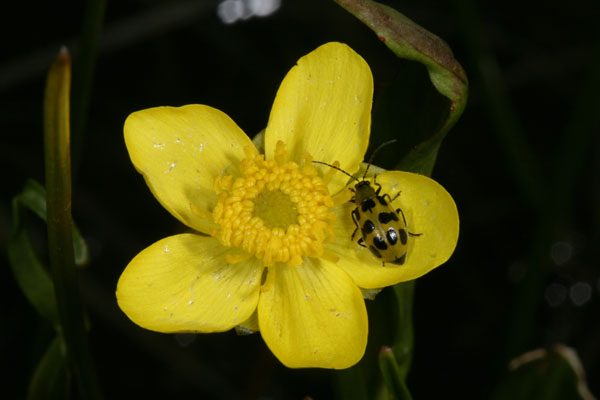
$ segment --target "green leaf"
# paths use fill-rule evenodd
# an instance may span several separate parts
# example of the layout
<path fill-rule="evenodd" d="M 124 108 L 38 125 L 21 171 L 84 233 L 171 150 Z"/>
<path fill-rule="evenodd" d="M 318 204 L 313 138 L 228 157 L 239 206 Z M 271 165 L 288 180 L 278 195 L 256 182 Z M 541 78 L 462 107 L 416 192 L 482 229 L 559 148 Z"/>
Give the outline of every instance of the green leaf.
<path fill-rule="evenodd" d="M 31 179 L 28 179 L 25 184 L 22 192 L 19 196 L 19 200 L 22 205 L 34 213 L 46 223 L 46 192 L 44 187 L 36 181 Z"/>
<path fill-rule="evenodd" d="M 448 131 L 456 122 L 462 113 L 466 104 L 468 89 L 468 82 L 467 77 L 461 65 L 456 61 L 450 48 L 442 39 L 418 25 L 399 12 L 385 5 L 369 0 L 334 0 L 340 5 L 355 16 L 376 33 L 380 40 L 395 54 L 401 58 L 419 62 L 425 66 L 431 82 L 437 91 L 449 100 L 442 111 L 428 115 L 431 120 L 437 121 L 438 116 L 443 117 L 443 122 L 435 129 L 413 146 L 412 150 L 397 164 L 397 169 L 416 172 L 427 175 L 431 174 L 440 144 Z M 393 125 L 400 129 L 404 126 L 404 121 L 397 119 Z M 408 135 L 413 135 L 413 132 L 405 133 L 400 132 L 395 136 Z M 409 107 L 408 111 L 414 111 L 416 107 Z"/>
<path fill-rule="evenodd" d="M 38 184 L 32 181 L 28 181 L 22 193 L 14 197 L 12 202 L 14 227 L 7 246 L 9 261 L 14 276 L 20 288 L 30 303 L 40 315 L 56 327 L 58 326 L 58 314 L 52 281 L 45 267 L 35 253 L 25 226 L 25 219 L 27 208 L 45 220 L 46 212 L 45 194 Z"/>
<path fill-rule="evenodd" d="M 509 374 L 493 393 L 492 400 L 501 400 L 505 399 L 518 400 L 527 400 L 531 399 L 544 400 L 594 400 L 593 396 L 589 391 L 585 382 L 583 369 L 577 355 L 573 349 L 559 344 L 549 350 L 539 349 L 523 354 L 512 361 L 509 366 L 510 370 Z"/>
<path fill-rule="evenodd" d="M 456 104 L 463 104 L 466 100 L 466 93 L 468 84 L 466 75 L 461 65 L 456 61 L 450 48 L 442 39 L 418 25 L 402 14 L 392 8 L 380 3 L 368 0 L 334 0 L 374 31 L 382 42 L 400 58 L 417 61 L 425 65 L 428 71 L 433 84 L 439 92 Z"/>
<path fill-rule="evenodd" d="M 64 353 L 61 347 L 63 346 L 59 335 L 56 335 L 40 361 L 31 379 L 28 389 L 27 400 L 47 399 L 49 400 L 56 399 L 56 400 L 69 398 L 70 378 L 67 372 Z"/>
<path fill-rule="evenodd" d="M 46 223 L 46 193 L 44 187 L 34 180 L 27 180 L 21 193 L 15 196 L 12 201 L 13 215 L 13 229 L 8 241 L 7 248 L 10 266 L 18 285 L 30 303 L 41 316 L 56 327 L 58 326 L 58 315 L 53 284 L 46 267 L 36 254 L 27 232 L 26 222 L 27 212 L 31 211 Z M 89 255 L 86 242 L 73 224 L 73 242 L 76 264 L 80 266 L 88 263 Z"/>
<path fill-rule="evenodd" d="M 380 350 L 379 363 L 389 396 L 391 399 L 404 400 L 413 400 L 407 388 L 398 364 L 395 357 L 394 352 L 390 347 L 385 346 Z"/>

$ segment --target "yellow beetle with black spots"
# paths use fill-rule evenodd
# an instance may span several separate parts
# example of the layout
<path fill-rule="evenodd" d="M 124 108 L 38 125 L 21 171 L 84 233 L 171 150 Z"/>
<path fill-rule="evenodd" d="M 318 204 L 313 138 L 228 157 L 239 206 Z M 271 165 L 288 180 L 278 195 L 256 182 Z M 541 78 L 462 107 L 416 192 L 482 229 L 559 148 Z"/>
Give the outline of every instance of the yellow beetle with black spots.
<path fill-rule="evenodd" d="M 358 244 L 369 249 L 373 255 L 382 261 L 383 265 L 387 262 L 397 265 L 403 265 L 406 260 L 409 237 L 422 235 L 409 232 L 404 214 L 400 208 L 394 209 L 390 204 L 400 195 L 399 191 L 393 199 L 386 193 L 380 195 L 382 187 L 376 181 L 376 175 L 373 179 L 373 187 L 370 181 L 364 179 L 371 164 L 368 164 L 362 179 L 356 178 L 337 166 L 318 161 L 312 162 L 322 164 L 342 172 L 358 182 L 351 190 L 355 193 L 350 201 L 358 205 L 352 212 L 352 218 L 356 227 L 352 235 L 353 241 L 359 229 L 361 233 Z M 383 146 L 388 142 L 376 149 L 373 155 Z"/>
<path fill-rule="evenodd" d="M 368 180 L 360 180 L 355 186 L 353 190 L 355 194 L 351 201 L 358 205 L 352 212 L 352 217 L 356 227 L 352 235 L 353 241 L 359 228 L 362 236 L 358 241 L 358 244 L 369 249 L 374 256 L 382 260 L 383 264 L 387 262 L 398 265 L 403 265 L 406 260 L 409 236 L 419 236 L 408 231 L 406 220 L 401 208 L 393 209 L 390 204 L 399 196 L 400 191 L 392 200 L 388 194 L 380 195 L 381 187 L 374 178 L 373 184 L 377 187 L 376 191 Z"/>

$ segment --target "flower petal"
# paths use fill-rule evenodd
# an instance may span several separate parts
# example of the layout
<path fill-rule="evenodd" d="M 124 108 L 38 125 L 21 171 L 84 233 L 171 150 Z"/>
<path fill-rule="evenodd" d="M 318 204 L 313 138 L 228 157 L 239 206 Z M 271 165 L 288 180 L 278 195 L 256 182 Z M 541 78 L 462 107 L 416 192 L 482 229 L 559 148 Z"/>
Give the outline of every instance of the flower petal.
<path fill-rule="evenodd" d="M 351 202 L 332 210 L 337 216 L 335 230 L 336 238 L 326 247 L 341 257 L 338 266 L 349 274 L 357 285 L 363 288 L 375 288 L 387 286 L 403 281 L 411 280 L 421 276 L 448 260 L 455 248 L 459 232 L 459 221 L 457 209 L 453 199 L 443 187 L 433 180 L 422 175 L 398 171 L 389 171 L 377 176 L 377 181 L 382 187 L 381 194 L 388 193 L 392 198 L 401 190 L 400 196 L 391 204 L 395 208 L 401 208 L 406 218 L 410 232 L 422 235 L 410 237 L 406 263 L 400 266 L 388 263 L 383 266 L 380 260 L 375 257 L 365 248 L 358 245 L 356 236 L 354 241 L 350 240 L 355 227 L 351 217 L 351 211 L 356 207 Z"/>
<path fill-rule="evenodd" d="M 309 152 L 314 160 L 332 163 L 337 160 L 342 168 L 350 173 L 357 171 L 367 149 L 370 131 L 373 90 L 373 79 L 368 64 L 349 47 L 340 43 L 327 43 L 301 58 L 285 77 L 277 93 L 266 130 L 266 158 L 273 158 L 276 143 L 280 140 L 285 142 L 291 159 L 297 162 L 303 160 L 304 152 Z M 347 177 L 335 177 L 339 182 L 334 192 L 340 189 Z"/>
<path fill-rule="evenodd" d="M 259 331 L 258 318 L 258 314 L 256 310 L 248 319 L 240 324 L 241 325 L 236 326 L 236 332 L 240 335 L 246 335 L 255 333 Z"/>
<path fill-rule="evenodd" d="M 132 260 L 120 277 L 116 293 L 119 306 L 133 322 L 147 329 L 166 333 L 175 332 L 205 332 L 226 331 L 248 319 L 257 307 L 262 269 L 257 262 L 249 262 L 230 265 L 225 262 L 225 254 L 228 249 L 222 246 L 213 238 L 192 234 L 181 234 L 163 239 L 145 249 Z"/>
<path fill-rule="evenodd" d="M 227 115 L 216 109 L 202 105 L 189 105 L 178 108 L 170 107 L 151 108 L 133 113 L 127 118 L 124 126 L 125 140 L 132 161 L 136 168 L 144 177 L 152 193 L 168 211 L 186 225 L 202 232 L 207 232 L 212 223 L 212 219 L 201 218 L 192 212 L 191 207 L 192 203 L 198 210 L 211 211 L 216 203 L 216 195 L 213 187 L 214 177 L 230 166 L 233 171 L 244 157 L 243 146 L 252 146 L 252 142 L 244 133 Z"/>
<path fill-rule="evenodd" d="M 364 353 L 367 341 L 368 327 L 365 304 L 360 291 L 347 275 L 333 264 L 327 263 L 308 258 L 306 263 L 296 267 L 279 264 L 276 268 L 269 269 L 267 280 L 268 289 L 261 293 L 258 308 L 258 315 L 261 334 L 269 348 L 282 363 L 291 368 L 319 367 L 340 369 L 350 367 L 360 360 Z"/>

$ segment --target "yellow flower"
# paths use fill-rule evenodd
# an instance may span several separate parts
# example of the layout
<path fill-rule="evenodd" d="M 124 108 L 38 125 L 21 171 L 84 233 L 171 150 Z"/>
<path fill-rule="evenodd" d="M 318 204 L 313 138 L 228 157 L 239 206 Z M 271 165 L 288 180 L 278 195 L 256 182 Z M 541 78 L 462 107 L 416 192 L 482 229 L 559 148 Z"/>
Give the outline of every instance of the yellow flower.
<path fill-rule="evenodd" d="M 369 143 L 373 85 L 371 71 L 365 61 L 345 44 L 327 43 L 299 60 L 286 76 L 277 93 L 264 136 L 264 156 L 234 122 L 219 110 L 203 105 L 152 108 L 130 114 L 125 123 L 125 141 L 133 163 L 145 179 L 154 196 L 173 216 L 199 233 L 186 233 L 168 237 L 146 248 L 131 261 L 119 279 L 116 296 L 120 307 L 135 324 L 159 332 L 217 332 L 239 327 L 260 332 L 271 351 L 288 367 L 348 368 L 361 359 L 366 346 L 368 330 L 366 307 L 360 289 L 378 288 L 417 278 L 446 261 L 454 250 L 458 235 L 458 215 L 452 198 L 439 184 L 424 176 L 398 171 L 384 172 L 376 176 L 384 193 L 402 193 L 392 205 L 403 209 L 410 231 L 423 235 L 410 238 L 406 264 L 399 266 L 382 262 L 350 238 L 355 228 L 351 213 L 356 206 L 349 202 L 348 177 L 332 168 L 310 162 L 314 160 L 332 163 L 351 173 L 357 173 Z"/>

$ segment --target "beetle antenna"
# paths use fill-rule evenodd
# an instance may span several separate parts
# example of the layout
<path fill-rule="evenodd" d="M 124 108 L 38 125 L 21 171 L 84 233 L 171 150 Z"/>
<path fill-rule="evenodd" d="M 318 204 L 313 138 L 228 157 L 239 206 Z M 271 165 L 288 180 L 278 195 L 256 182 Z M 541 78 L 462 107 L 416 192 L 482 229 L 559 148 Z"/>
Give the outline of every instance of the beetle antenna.
<path fill-rule="evenodd" d="M 314 163 L 325 165 L 335 169 L 343 173 L 353 179 L 359 182 L 361 181 L 348 173 L 342 169 L 338 167 L 324 162 L 318 161 L 311 161 Z"/>
<path fill-rule="evenodd" d="M 371 155 L 367 164 L 368 164 L 363 175 L 363 180 L 364 180 L 369 169 L 375 156 L 378 152 L 378 151 L 384 147 L 397 141 L 397 139 L 392 139 L 381 144 L 375 149 Z"/>

